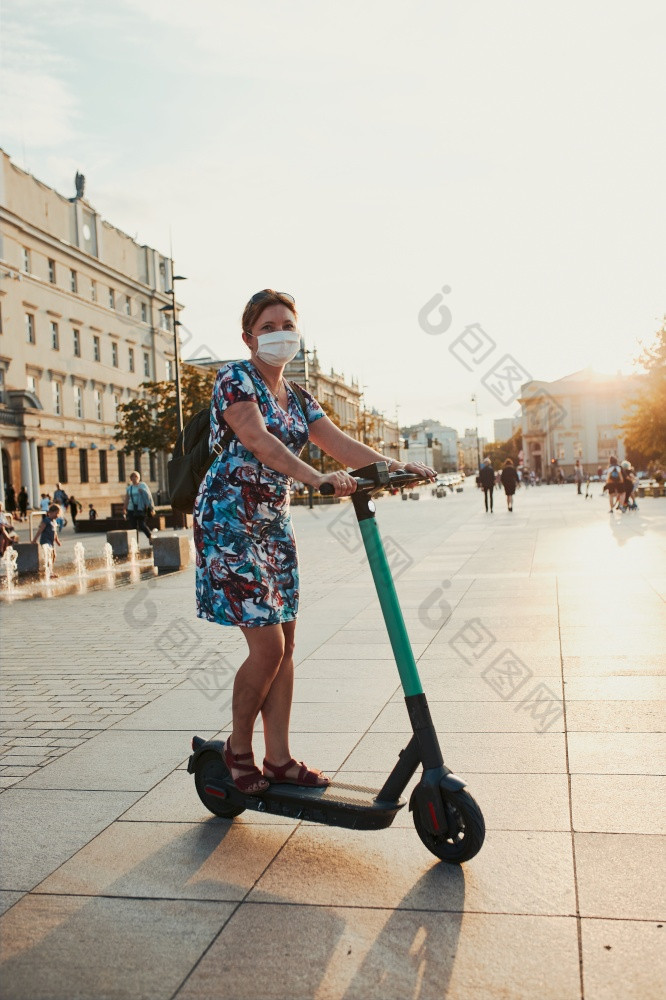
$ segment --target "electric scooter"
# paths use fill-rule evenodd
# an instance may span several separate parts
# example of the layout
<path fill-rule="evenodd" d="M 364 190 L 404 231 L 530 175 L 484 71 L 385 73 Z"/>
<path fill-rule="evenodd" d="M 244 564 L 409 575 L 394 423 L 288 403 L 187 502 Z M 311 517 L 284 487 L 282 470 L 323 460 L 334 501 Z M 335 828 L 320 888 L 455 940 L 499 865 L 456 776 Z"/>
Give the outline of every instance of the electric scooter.
<path fill-rule="evenodd" d="M 401 680 L 413 734 L 381 789 L 364 788 L 333 781 L 326 787 L 306 787 L 272 781 L 267 791 L 254 795 L 236 790 L 223 756 L 224 741 L 193 737 L 188 772 L 194 775 L 197 792 L 204 806 L 217 816 L 233 819 L 246 809 L 352 829 L 376 830 L 388 827 L 406 803 L 401 796 L 419 766 L 423 768 L 420 780 L 413 790 L 409 802 L 416 831 L 426 848 L 445 863 L 458 864 L 473 858 L 481 848 L 485 835 L 484 819 L 477 803 L 465 789 L 465 782 L 445 765 L 420 679 L 389 566 L 376 522 L 374 496 L 384 489 L 409 485 L 421 481 L 420 477 L 407 473 L 389 473 L 385 461 L 353 471 L 358 486 L 351 497 Z M 321 494 L 333 494 L 333 486 L 324 483 Z"/>

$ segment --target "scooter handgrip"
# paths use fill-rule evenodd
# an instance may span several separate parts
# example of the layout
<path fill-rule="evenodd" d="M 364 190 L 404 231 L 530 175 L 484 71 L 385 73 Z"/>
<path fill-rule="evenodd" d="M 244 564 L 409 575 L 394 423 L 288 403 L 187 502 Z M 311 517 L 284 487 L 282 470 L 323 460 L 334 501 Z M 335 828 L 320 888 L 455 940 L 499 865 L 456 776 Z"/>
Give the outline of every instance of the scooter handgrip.
<path fill-rule="evenodd" d="M 329 496 L 334 494 L 335 489 L 332 483 L 323 483 L 319 490 L 320 494 L 324 496 Z"/>

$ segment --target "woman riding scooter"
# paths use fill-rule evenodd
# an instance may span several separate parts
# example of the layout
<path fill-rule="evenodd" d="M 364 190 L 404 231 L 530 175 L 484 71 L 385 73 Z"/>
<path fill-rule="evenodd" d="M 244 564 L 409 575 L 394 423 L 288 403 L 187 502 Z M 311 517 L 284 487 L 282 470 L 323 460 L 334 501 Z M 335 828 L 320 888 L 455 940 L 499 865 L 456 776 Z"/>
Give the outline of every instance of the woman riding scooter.
<path fill-rule="evenodd" d="M 295 541 L 289 511 L 290 483 L 293 478 L 315 488 L 330 482 L 337 496 L 349 496 L 356 488 L 355 480 L 343 470 L 323 476 L 297 457 L 308 439 L 342 465 L 354 467 L 385 460 L 392 471 L 404 467 L 344 433 L 326 415 L 314 397 L 302 389 L 304 409 L 283 376 L 284 367 L 301 348 L 294 297 L 268 288 L 253 295 L 242 316 L 242 338 L 250 353 L 250 360 L 228 363 L 219 370 L 211 402 L 211 446 L 220 441 L 227 426 L 235 435 L 214 461 L 202 483 L 194 506 L 194 536 L 197 553 L 196 587 L 198 616 L 219 624 L 239 627 L 248 645 L 248 656 L 236 674 L 232 701 L 233 727 L 224 749 L 224 758 L 237 790 L 254 795 L 267 791 L 270 780 L 308 786 L 326 786 L 330 780 L 319 771 L 293 759 L 289 744 L 289 724 L 294 678 L 293 654 L 299 599 L 299 579 Z M 262 713 L 266 752 L 262 771 L 255 766 L 251 744 L 257 714 Z M 405 465 L 404 469 L 432 479 L 435 471 L 419 462 Z"/>

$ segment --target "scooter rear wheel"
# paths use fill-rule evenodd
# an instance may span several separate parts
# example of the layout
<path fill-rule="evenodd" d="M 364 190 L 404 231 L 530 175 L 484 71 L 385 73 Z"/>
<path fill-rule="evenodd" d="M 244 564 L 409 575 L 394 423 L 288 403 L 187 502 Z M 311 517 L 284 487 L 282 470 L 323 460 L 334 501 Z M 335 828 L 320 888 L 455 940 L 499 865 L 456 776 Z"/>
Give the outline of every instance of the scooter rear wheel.
<path fill-rule="evenodd" d="M 451 864 L 459 864 L 473 858 L 480 850 L 485 838 L 485 825 L 482 813 L 476 801 L 465 789 L 453 792 L 442 790 L 442 796 L 448 824 L 447 830 L 437 834 L 433 834 L 423 826 L 417 804 L 413 802 L 412 814 L 416 830 L 425 847 L 441 860 Z"/>
<path fill-rule="evenodd" d="M 195 773 L 195 784 L 197 792 L 202 802 L 209 811 L 220 817 L 231 819 L 245 811 L 245 807 L 234 802 L 229 798 L 221 796 L 219 786 L 214 792 L 206 790 L 209 783 L 213 781 L 217 787 L 223 782 L 229 780 L 230 776 L 228 769 L 221 755 L 213 750 L 203 754 L 197 762 Z"/>

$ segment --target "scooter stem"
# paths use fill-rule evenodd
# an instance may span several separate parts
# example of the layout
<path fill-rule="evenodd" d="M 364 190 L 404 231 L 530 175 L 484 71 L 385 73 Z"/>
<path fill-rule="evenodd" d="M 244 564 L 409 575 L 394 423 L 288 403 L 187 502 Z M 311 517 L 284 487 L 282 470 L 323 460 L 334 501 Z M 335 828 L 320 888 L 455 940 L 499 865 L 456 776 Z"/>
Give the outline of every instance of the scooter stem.
<path fill-rule="evenodd" d="M 359 496 L 354 504 L 364 545 L 396 662 L 405 696 L 421 695 L 423 691 L 414 656 L 397 595 L 394 583 L 375 517 L 374 502 L 368 497 Z"/>

